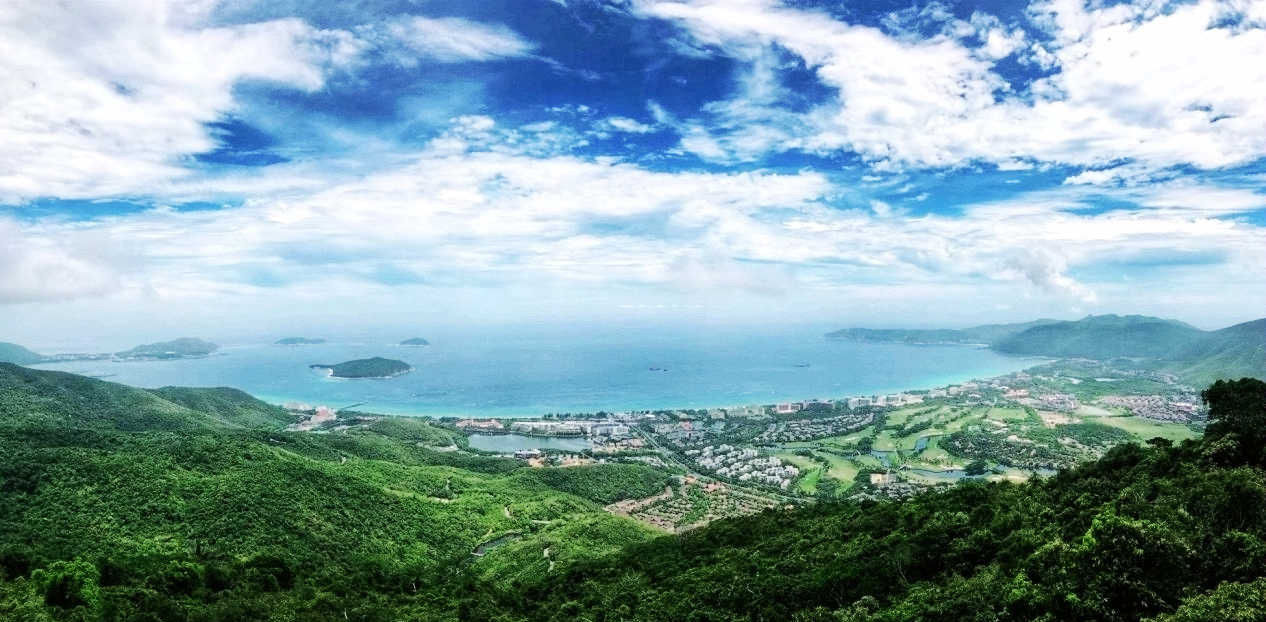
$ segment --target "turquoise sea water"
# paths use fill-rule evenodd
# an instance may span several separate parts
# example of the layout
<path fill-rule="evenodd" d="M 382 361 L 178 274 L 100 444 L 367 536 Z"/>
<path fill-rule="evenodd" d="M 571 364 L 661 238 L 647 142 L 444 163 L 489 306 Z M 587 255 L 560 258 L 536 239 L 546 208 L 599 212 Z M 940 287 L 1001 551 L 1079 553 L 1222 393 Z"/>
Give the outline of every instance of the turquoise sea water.
<path fill-rule="evenodd" d="M 633 331 L 602 334 L 556 335 L 520 334 L 431 336 L 431 347 L 403 347 L 394 344 L 405 337 L 346 340 L 311 346 L 276 346 L 267 341 L 232 344 L 224 340 L 220 354 L 202 359 L 143 362 L 75 362 L 43 365 L 39 367 L 97 376 L 135 386 L 231 386 L 273 402 L 297 401 L 340 407 L 361 403 L 357 410 L 424 415 L 538 416 L 544 413 L 739 405 L 889 392 L 930 387 L 1014 371 L 1034 364 L 1034 360 L 1004 356 L 982 348 L 949 346 L 915 346 L 827 341 L 816 331 L 763 334 L 698 331 L 659 332 Z M 415 371 L 392 379 L 335 379 L 308 368 L 311 363 L 334 363 L 375 355 L 407 361 Z"/>

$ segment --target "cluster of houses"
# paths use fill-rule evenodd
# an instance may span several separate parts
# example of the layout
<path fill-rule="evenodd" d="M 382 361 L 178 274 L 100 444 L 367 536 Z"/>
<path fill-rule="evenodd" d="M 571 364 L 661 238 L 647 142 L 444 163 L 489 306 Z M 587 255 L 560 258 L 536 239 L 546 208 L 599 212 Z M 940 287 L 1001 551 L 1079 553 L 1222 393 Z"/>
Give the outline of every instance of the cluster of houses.
<path fill-rule="evenodd" d="M 923 403 L 924 397 L 920 395 L 902 393 L 900 394 L 863 396 L 851 397 L 847 399 L 846 404 L 850 409 L 854 409 L 862 407 L 898 407 Z"/>
<path fill-rule="evenodd" d="M 461 419 L 454 424 L 457 428 L 470 432 L 491 433 L 495 434 L 508 432 L 542 436 L 588 436 L 618 438 L 630 436 L 630 426 L 623 422 L 607 420 L 527 420 L 511 422 L 508 428 L 498 419 Z"/>
<path fill-rule="evenodd" d="M 516 433 L 547 436 L 582 436 L 624 437 L 630 435 L 630 429 L 627 424 L 618 422 L 601 420 L 580 420 L 558 421 L 526 420 L 511 422 L 510 431 Z"/>
<path fill-rule="evenodd" d="M 704 440 L 707 436 L 707 426 L 697 425 L 691 421 L 681 421 L 683 422 L 655 424 L 652 429 L 655 433 L 662 436 L 671 446 L 682 447 Z"/>
<path fill-rule="evenodd" d="M 595 439 L 593 443 L 593 453 L 616 453 L 624 451 L 638 451 L 646 448 L 646 443 L 642 438 L 634 437 L 617 438 L 616 436 L 602 439 Z"/>
<path fill-rule="evenodd" d="M 597 459 L 581 454 L 574 453 L 560 454 L 548 454 L 539 449 L 521 449 L 513 452 L 513 458 L 528 461 L 531 466 L 537 467 L 553 465 L 565 467 L 607 463 L 607 459 Z"/>
<path fill-rule="evenodd" d="M 702 470 L 710 471 L 719 477 L 731 478 L 743 482 L 749 482 L 776 486 L 785 490 L 799 474 L 799 470 L 793 466 L 784 464 L 776 457 L 761 457 L 755 449 L 735 447 L 727 444 L 716 446 L 707 446 L 700 449 L 686 450 L 686 455 L 694 460 Z"/>
<path fill-rule="evenodd" d="M 473 432 L 499 433 L 504 431 L 504 426 L 499 420 L 493 419 L 463 419 L 456 422 L 455 426 L 460 429 Z"/>
<path fill-rule="evenodd" d="M 793 420 L 770 425 L 767 430 L 756 437 L 755 442 L 781 442 L 810 440 L 849 433 L 872 423 L 875 417 L 870 413 L 851 413 L 849 414 L 826 418 Z"/>
<path fill-rule="evenodd" d="M 1036 397 L 1037 405 L 1035 406 L 1048 410 L 1064 412 L 1071 412 L 1077 410 L 1079 406 L 1079 401 L 1074 395 L 1065 393 L 1047 393 Z"/>
<path fill-rule="evenodd" d="M 1202 406 L 1194 399 L 1173 398 L 1157 395 L 1147 396 L 1108 396 L 1101 398 L 1098 402 L 1103 405 L 1124 408 L 1138 416 L 1161 421 L 1182 422 L 1189 422 L 1195 417 L 1202 412 Z"/>

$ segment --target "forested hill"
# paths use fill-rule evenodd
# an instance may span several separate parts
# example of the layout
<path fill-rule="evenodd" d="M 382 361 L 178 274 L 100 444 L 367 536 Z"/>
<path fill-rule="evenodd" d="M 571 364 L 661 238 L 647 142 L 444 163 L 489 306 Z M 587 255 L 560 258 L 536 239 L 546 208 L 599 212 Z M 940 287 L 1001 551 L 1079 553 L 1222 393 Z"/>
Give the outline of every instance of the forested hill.
<path fill-rule="evenodd" d="M 17 344 L 4 342 L 0 342 L 0 362 L 13 363 L 23 365 L 37 363 L 44 361 L 46 357 Z"/>
<path fill-rule="evenodd" d="M 800 620 L 804 621 L 1007 620 L 1126 620 L 1209 621 L 1266 619 L 1266 389 L 1266 382 L 1247 380 L 1214 385 L 1206 394 L 1212 422 L 1205 439 L 1173 446 L 1159 438 L 1148 447 L 1121 445 L 1097 461 L 1047 480 L 1022 485 L 969 483 L 902 502 L 828 504 L 792 512 L 777 512 L 719 522 L 687 535 L 635 545 L 612 557 L 575 564 L 565 571 L 512 590 L 483 589 L 479 602 L 467 605 L 470 619 L 496 619 L 507 610 L 523 613 L 503 619 L 554 620 Z"/>
<path fill-rule="evenodd" d="M 0 425 L 39 425 L 143 431 L 217 427 L 260 427 L 275 428 L 286 425 L 291 419 L 283 409 L 263 402 L 235 389 L 209 389 L 165 388 L 151 391 L 63 372 L 30 369 L 7 363 L 0 363 Z"/>
<path fill-rule="evenodd" d="M 1058 322 L 1055 320 L 1041 319 L 1026 323 L 982 325 L 963 329 L 884 329 L 852 328 L 831 332 L 826 335 L 827 339 L 861 341 L 886 343 L 931 344 L 982 344 L 989 345 L 1033 327 Z"/>
<path fill-rule="evenodd" d="M 0 621 L 9 622 L 97 621 L 408 620 L 454 620 L 470 581 L 508 586 L 520 577 L 541 577 L 578 559 L 608 554 L 657 534 L 650 528 L 602 510 L 602 503 L 663 493 L 669 475 L 639 463 L 532 469 L 520 461 L 453 450 L 460 436 L 420 419 L 367 417 L 341 433 L 319 434 L 283 431 L 290 415 L 236 390 L 171 388 L 148 391 L 89 378 L 0 364 Z"/>
<path fill-rule="evenodd" d="M 242 411 L 262 413 L 249 396 L 228 389 L 140 389 L 59 373 L 0 366 L 0 621 L 305 620 L 693 621 L 1104 620 L 1266 620 L 1266 383 L 1252 379 L 1214 384 L 1205 394 L 1211 420 L 1203 441 L 1119 446 L 1097 461 L 1031 484 L 971 482 L 904 501 L 847 501 L 793 509 L 779 508 L 670 537 L 603 510 L 602 503 L 659 493 L 668 474 L 637 463 L 533 470 L 519 461 L 455 451 L 456 432 L 413 418 L 371 418 L 342 433 L 289 433 Z"/>
<path fill-rule="evenodd" d="M 827 338 L 879 342 L 967 344 L 985 344 L 1000 352 L 1018 355 L 1105 360 L 1120 358 L 1138 359 L 1141 364 L 1176 373 L 1193 383 L 1206 384 L 1220 378 L 1257 377 L 1266 379 L 1266 318 L 1214 331 L 1205 331 L 1178 321 L 1138 315 L 1099 315 L 1072 321 L 1040 320 L 1024 324 L 992 325 L 954 330 L 848 329 L 827 334 Z"/>
<path fill-rule="evenodd" d="M 1059 322 L 1032 327 L 994 343 L 993 347 L 999 351 L 1014 354 L 1101 359 L 1124 357 L 1173 358 L 1205 337 L 1206 332 L 1178 321 L 1136 315 L 1128 316 L 1102 315 L 1071 322 Z"/>

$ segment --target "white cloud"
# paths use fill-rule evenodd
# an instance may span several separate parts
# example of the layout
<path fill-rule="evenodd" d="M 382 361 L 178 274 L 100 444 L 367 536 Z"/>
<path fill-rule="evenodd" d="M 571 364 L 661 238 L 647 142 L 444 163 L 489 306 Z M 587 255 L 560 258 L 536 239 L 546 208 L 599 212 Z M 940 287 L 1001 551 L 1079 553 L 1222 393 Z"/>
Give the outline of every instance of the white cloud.
<path fill-rule="evenodd" d="M 946 23 L 944 33 L 926 39 L 843 23 L 817 11 L 789 9 L 771 0 L 695 0 L 660 2 L 645 0 L 633 5 L 640 14 L 679 22 L 700 45 L 712 46 L 757 68 L 772 45 L 790 51 L 815 70 L 822 83 L 837 90 L 838 98 L 799 116 L 802 128 L 782 117 L 773 125 L 790 139 L 748 141 L 768 152 L 789 149 L 856 151 L 880 168 L 957 166 L 976 161 L 999 163 L 1031 161 L 1097 168 L 1128 160 L 1150 171 L 1185 164 L 1207 169 L 1247 163 L 1266 153 L 1266 62 L 1266 31 L 1247 18 L 1238 28 L 1208 28 L 1229 6 L 1214 0 L 1177 4 L 1162 12 L 1154 2 L 1089 8 L 1079 0 L 1038 1 L 1029 10 L 1052 37 L 1048 45 L 1028 45 L 1022 32 L 979 13 L 963 26 L 945 15 L 925 17 Z M 1057 71 L 1020 93 L 995 71 L 995 60 L 1023 48 L 1031 51 L 1034 61 Z M 717 105 L 743 107 L 751 96 L 742 85 L 733 99 Z M 1095 173 L 1073 179 L 1077 182 L 1114 181 L 1114 176 Z M 739 114 L 717 120 L 722 128 L 743 121 Z M 734 149 L 731 157 L 753 159 L 761 154 Z M 769 124 L 754 124 L 739 132 L 768 132 Z M 1258 11 L 1256 2 L 1242 12 Z"/>
<path fill-rule="evenodd" d="M 1066 274 L 1067 268 L 1065 259 L 1056 253 L 1040 248 L 1019 249 L 1004 264 L 1004 269 L 1016 271 L 1032 284 L 1044 290 L 1067 296 L 1085 303 L 1094 303 L 1097 298 L 1094 292 Z"/>
<path fill-rule="evenodd" d="M 233 87 L 243 80 L 264 80 L 311 92 L 322 87 L 327 70 L 351 59 L 359 47 L 348 32 L 317 30 L 296 18 L 227 27 L 198 27 L 203 12 L 184 3 L 114 1 L 89 3 L 21 2 L 0 6 L 0 93 L 5 93 L 0 123 L 0 201 L 15 202 L 38 196 L 87 197 L 145 192 L 154 185 L 186 175 L 180 158 L 215 148 L 216 142 L 203 125 L 235 110 Z"/>
<path fill-rule="evenodd" d="M 877 200 L 866 209 L 839 210 L 822 202 L 838 190 L 821 174 L 662 172 L 619 162 L 537 153 L 522 141 L 525 134 L 478 116 L 453 119 L 453 129 L 403 165 L 325 187 L 254 200 L 242 207 L 209 212 L 159 210 L 80 223 L 50 223 L 8 232 L 24 260 L 11 259 L 4 292 L 11 299 L 50 299 L 69 295 L 58 283 L 94 284 L 84 292 L 120 291 L 172 301 L 220 296 L 315 297 L 328 290 L 390 298 L 390 289 L 494 287 L 501 292 L 546 286 L 562 297 L 635 290 L 651 301 L 669 296 L 727 296 L 739 290 L 753 296 L 819 296 L 835 300 L 879 296 L 878 284 L 921 301 L 972 291 L 987 301 L 1058 300 L 1084 305 L 1120 302 L 1110 285 L 1076 276 L 1104 261 L 1140 256 L 1218 257 L 1223 265 L 1209 266 L 1188 288 L 1215 281 L 1209 274 L 1233 274 L 1266 261 L 1266 248 L 1260 228 L 1216 216 L 1256 208 L 1264 197 L 1249 190 L 1172 183 L 1154 187 L 1117 189 L 1118 197 L 1144 207 L 1089 215 L 1078 211 L 1091 194 L 1085 186 L 1066 186 L 1001 202 L 964 206 L 960 216 L 913 216 Z M 66 239 L 126 240 L 135 257 L 105 260 Z M 32 276 L 60 270 L 69 277 L 60 281 Z"/>
<path fill-rule="evenodd" d="M 605 119 L 599 124 L 602 128 L 613 131 L 626 133 L 639 134 L 645 134 L 655 131 L 654 126 L 644 124 L 636 120 L 625 117 L 613 116 Z"/>
<path fill-rule="evenodd" d="M 361 34 L 376 34 L 379 39 L 385 34 L 403 47 L 392 52 L 395 59 L 403 65 L 410 66 L 416 65 L 422 59 L 444 62 L 488 61 L 529 55 L 536 46 L 505 26 L 497 24 L 485 24 L 458 18 L 431 18 L 414 16 L 397 19 L 371 28 Z"/>
<path fill-rule="evenodd" d="M 0 304 L 60 301 L 84 297 L 98 297 L 118 289 L 123 281 L 121 270 L 116 269 L 113 252 L 107 245 L 95 243 L 72 230 L 59 230 L 56 235 L 48 235 L 44 232 L 25 230 L 14 222 L 0 218 Z"/>

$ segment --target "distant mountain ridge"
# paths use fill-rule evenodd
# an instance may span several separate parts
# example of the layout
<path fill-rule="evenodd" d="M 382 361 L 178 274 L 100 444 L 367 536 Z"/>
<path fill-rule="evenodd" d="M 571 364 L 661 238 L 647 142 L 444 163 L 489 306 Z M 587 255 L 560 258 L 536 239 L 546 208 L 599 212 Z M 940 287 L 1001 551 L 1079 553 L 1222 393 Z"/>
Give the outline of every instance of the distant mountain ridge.
<path fill-rule="evenodd" d="M 852 328 L 828 333 L 826 338 L 873 342 L 923 344 L 984 344 L 999 352 L 1019 355 L 1106 360 L 1116 358 L 1145 359 L 1158 369 L 1172 372 L 1201 385 L 1218 378 L 1266 377 L 1266 319 L 1257 320 L 1214 331 L 1205 331 L 1180 321 L 1139 315 L 1093 315 L 1074 321 L 1040 320 L 1021 324 L 987 325 L 963 329 L 921 330 Z"/>
<path fill-rule="evenodd" d="M 851 328 L 828 333 L 826 338 L 833 339 L 887 343 L 930 344 L 976 344 L 991 345 L 997 341 L 1033 327 L 1059 322 L 1051 319 L 1041 319 L 1030 322 L 1013 324 L 994 324 L 977 326 L 963 329 L 883 329 Z"/>
<path fill-rule="evenodd" d="M 24 365 L 38 363 L 47 360 L 45 356 L 37 353 L 17 344 L 5 342 L 0 342 L 0 362 L 15 363 L 13 364 Z"/>

